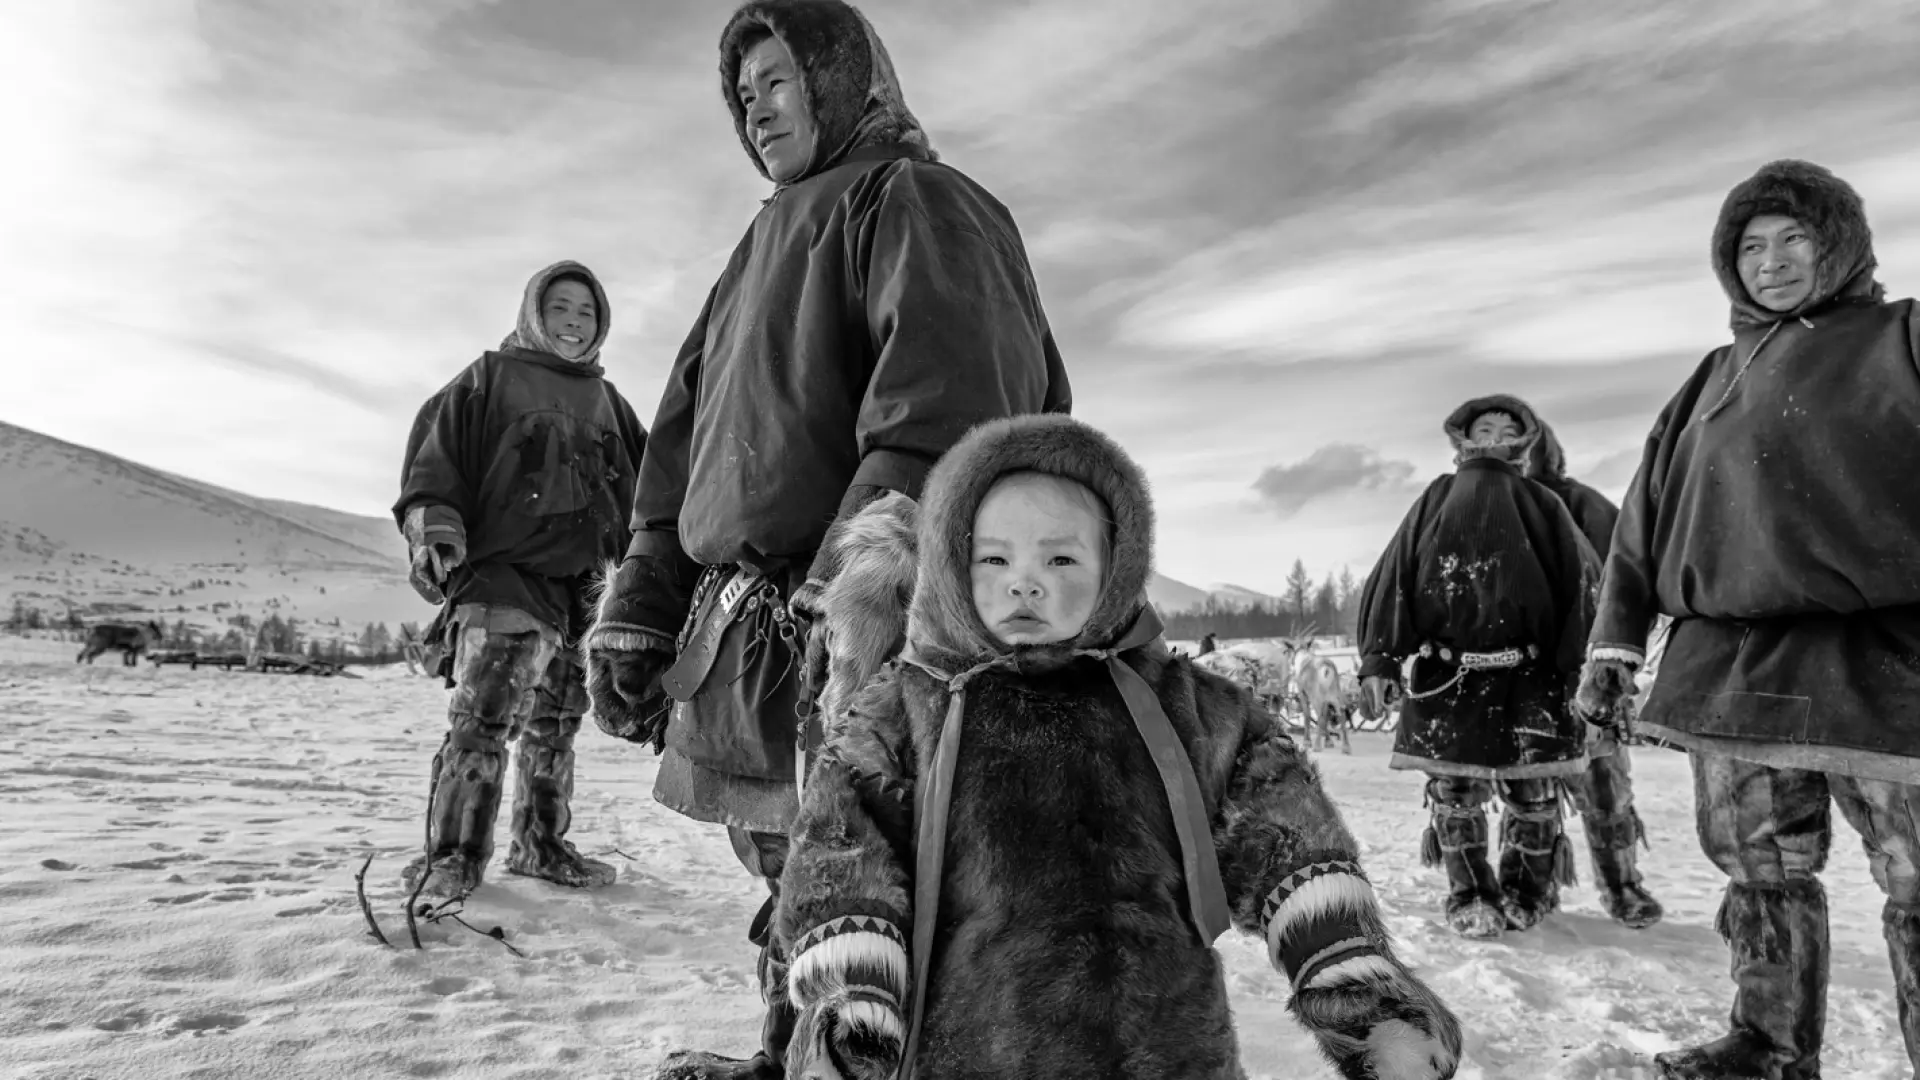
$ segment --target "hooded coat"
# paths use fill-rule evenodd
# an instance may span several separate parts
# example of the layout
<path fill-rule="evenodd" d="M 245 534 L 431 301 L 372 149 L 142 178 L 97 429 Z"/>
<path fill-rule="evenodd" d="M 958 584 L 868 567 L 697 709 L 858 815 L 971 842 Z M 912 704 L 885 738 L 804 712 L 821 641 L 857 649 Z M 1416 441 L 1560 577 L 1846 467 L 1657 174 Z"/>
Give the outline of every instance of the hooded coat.
<path fill-rule="evenodd" d="M 1523 462 L 1541 436 L 1541 424 L 1530 406 L 1516 397 L 1497 395 L 1470 400 L 1451 413 L 1444 428 L 1457 449 L 1458 472 L 1436 478 L 1411 509 L 1363 587 L 1358 632 L 1362 657 L 1360 676 L 1399 678 L 1403 662 L 1416 655 L 1396 733 L 1393 767 L 1496 779 L 1572 774 L 1584 767 L 1585 727 L 1565 708 L 1569 679 L 1579 671 L 1590 625 L 1597 560 L 1566 506 L 1547 486 L 1528 480 L 1506 456 Z M 1522 426 L 1519 445 L 1497 453 L 1467 443 L 1472 420 L 1493 409 L 1508 413 Z M 1443 653 L 1492 653 L 1510 649 L 1531 650 L 1531 658 L 1517 666 L 1464 672 Z"/>
<path fill-rule="evenodd" d="M 1619 508 L 1600 491 L 1567 475 L 1564 450 L 1551 426 L 1541 421 L 1539 437 L 1527 454 L 1525 475 L 1553 491 L 1568 509 L 1576 525 L 1603 565 L 1610 549 L 1612 534 L 1619 517 Z"/>
<path fill-rule="evenodd" d="M 655 420 L 632 514 L 632 554 L 659 558 L 674 566 L 742 564 L 767 572 L 805 571 L 850 488 L 882 488 L 916 496 L 931 464 L 971 426 L 993 418 L 1040 411 L 1068 411 L 1071 395 L 1018 230 L 1006 208 L 964 174 L 939 162 L 905 100 L 882 42 L 858 11 L 839 0 L 758 0 L 738 8 L 720 37 L 720 85 L 747 157 L 765 175 L 735 89 L 743 52 L 759 34 L 771 34 L 787 46 L 798 66 L 803 100 L 818 129 L 813 159 L 803 174 L 775 188 L 733 253 L 674 362 Z"/>
<path fill-rule="evenodd" d="M 604 374 L 598 356 L 611 322 L 606 293 L 590 269 L 565 260 L 537 272 L 526 285 L 515 329 L 496 350 L 486 352 L 422 405 L 411 429 L 402 465 L 401 495 L 392 509 L 397 523 L 460 538 L 467 559 L 450 574 L 443 613 L 469 603 L 503 605 L 526 612 L 572 640 L 584 632 L 592 612 L 584 594 L 590 575 L 623 552 L 631 540 L 626 521 L 647 436 L 634 411 Z M 541 307 L 547 288 L 562 276 L 587 283 L 597 307 L 598 334 L 578 360 L 563 359 L 545 333 Z"/>
<path fill-rule="evenodd" d="M 904 1042 L 903 1024 L 890 1005 L 911 1000 L 906 943 L 914 938 L 920 814 L 946 726 L 959 723 L 927 983 L 915 1077 L 1206 1078 L 1242 1076 L 1220 958 L 1197 928 L 1170 798 L 1109 666 L 1086 652 L 1120 645 L 1146 609 L 1153 520 L 1144 478 L 1107 438 L 1066 417 L 1028 417 L 982 425 L 936 466 L 917 519 L 918 570 L 906 624 L 907 650 L 829 719 L 829 738 L 809 779 L 775 918 L 776 946 L 791 964 L 788 985 L 801 1011 L 787 1069 L 799 1076 L 838 1022 Z M 1150 688 L 1192 768 L 1233 926 L 1267 937 L 1277 965 L 1296 979 L 1294 1010 L 1351 1071 L 1355 1050 L 1312 1007 L 1322 980 L 1382 978 L 1397 968 L 1350 835 L 1302 752 L 1245 691 L 1174 656 L 1158 635 L 1115 656 Z M 971 602 L 971 530 L 978 506 L 997 478 L 1022 469 L 1071 478 L 1096 492 L 1111 510 L 1113 541 L 1104 588 L 1080 635 L 1062 644 L 1009 647 L 992 636 Z M 847 564 L 893 575 L 893 561 L 853 553 Z M 967 672 L 957 715 L 947 673 Z M 892 1075 L 884 1060 L 854 1075 Z"/>
<path fill-rule="evenodd" d="M 1884 301 L 1862 201 L 1851 187 L 1820 166 L 1785 159 L 1768 164 L 1729 192 L 1713 232 L 1711 262 L 1732 306 L 1733 342 L 1710 353 L 1657 417 L 1625 499 L 1601 589 L 1591 652 L 1598 658 L 1640 659 L 1655 616 L 1674 618 L 1660 672 L 1638 718 L 1642 728 L 1677 745 L 1726 753 L 1764 764 L 1822 769 L 1910 782 L 1920 753 L 1920 562 L 1910 556 L 1920 539 L 1920 313 L 1913 300 Z M 1812 232 L 1818 246 L 1814 288 L 1798 309 L 1776 314 L 1753 302 L 1738 279 L 1737 248 L 1746 224 L 1757 215 L 1793 216 Z"/>

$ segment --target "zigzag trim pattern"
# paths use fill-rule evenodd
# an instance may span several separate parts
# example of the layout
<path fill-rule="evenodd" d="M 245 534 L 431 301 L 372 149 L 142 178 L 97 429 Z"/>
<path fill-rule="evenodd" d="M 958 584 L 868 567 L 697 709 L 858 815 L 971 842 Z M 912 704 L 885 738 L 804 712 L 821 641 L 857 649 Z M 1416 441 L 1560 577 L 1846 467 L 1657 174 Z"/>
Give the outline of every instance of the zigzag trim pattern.
<path fill-rule="evenodd" d="M 904 935 L 894 923 L 873 916 L 851 915 L 832 919 L 809 930 L 797 941 L 787 980 L 793 1003 L 800 1008 L 845 994 L 890 999 L 897 1003 L 910 985 L 910 962 Z"/>
<path fill-rule="evenodd" d="M 1345 906 L 1372 907 L 1374 902 L 1371 887 L 1359 863 L 1349 860 L 1330 860 L 1305 865 L 1290 873 L 1268 894 L 1263 903 L 1261 920 L 1270 929 L 1277 919 L 1288 921 L 1308 917 Z"/>
<path fill-rule="evenodd" d="M 1378 917 L 1373 890 L 1356 861 L 1337 859 L 1308 864 L 1288 875 L 1264 900 L 1261 914 L 1271 962 L 1299 988 L 1311 985 L 1316 974 L 1347 959 L 1378 953 L 1365 931 L 1370 915 Z"/>

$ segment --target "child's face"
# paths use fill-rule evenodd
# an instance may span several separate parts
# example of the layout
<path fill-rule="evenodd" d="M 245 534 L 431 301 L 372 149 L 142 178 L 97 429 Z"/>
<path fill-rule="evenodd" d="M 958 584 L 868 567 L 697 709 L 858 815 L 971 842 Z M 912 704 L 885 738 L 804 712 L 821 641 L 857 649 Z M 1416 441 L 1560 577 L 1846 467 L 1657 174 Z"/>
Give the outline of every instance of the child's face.
<path fill-rule="evenodd" d="M 598 313 L 591 290 L 580 281 L 562 280 L 550 286 L 545 292 L 542 302 L 542 321 L 547 336 L 564 359 L 573 360 L 583 355 L 598 335 Z"/>
<path fill-rule="evenodd" d="M 1104 578 L 1106 525 L 1090 504 L 1097 502 L 1089 491 L 1059 477 L 1013 476 L 994 485 L 983 500 L 974 521 L 971 580 L 975 609 L 994 638 L 1007 645 L 1042 644 L 1066 641 L 1080 632 L 1096 606 Z"/>
<path fill-rule="evenodd" d="M 1475 445 L 1486 446 L 1515 441 L 1521 437 L 1521 429 L 1516 419 L 1507 413 L 1499 411 L 1489 411 L 1475 419 L 1468 430 L 1469 441 Z"/>

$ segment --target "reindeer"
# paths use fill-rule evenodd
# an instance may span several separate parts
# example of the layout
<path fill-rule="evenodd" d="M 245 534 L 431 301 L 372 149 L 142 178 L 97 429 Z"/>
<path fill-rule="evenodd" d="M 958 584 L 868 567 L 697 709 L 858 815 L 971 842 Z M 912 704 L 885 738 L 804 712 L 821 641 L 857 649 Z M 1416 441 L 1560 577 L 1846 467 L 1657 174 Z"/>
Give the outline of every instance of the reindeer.
<path fill-rule="evenodd" d="M 1332 661 L 1313 652 L 1310 644 L 1297 653 L 1294 671 L 1294 680 L 1297 691 L 1303 702 L 1307 740 L 1310 749 L 1331 748 L 1333 740 L 1332 726 L 1338 725 L 1342 752 L 1348 755 L 1352 753 L 1349 735 L 1350 729 L 1348 702 L 1341 676 Z"/>
<path fill-rule="evenodd" d="M 137 666 L 140 655 L 154 648 L 164 637 L 164 632 L 156 620 L 139 623 L 106 621 L 94 624 L 89 629 L 85 646 L 76 658 L 76 662 L 91 664 L 95 658 L 110 650 L 121 650 L 123 666 Z"/>

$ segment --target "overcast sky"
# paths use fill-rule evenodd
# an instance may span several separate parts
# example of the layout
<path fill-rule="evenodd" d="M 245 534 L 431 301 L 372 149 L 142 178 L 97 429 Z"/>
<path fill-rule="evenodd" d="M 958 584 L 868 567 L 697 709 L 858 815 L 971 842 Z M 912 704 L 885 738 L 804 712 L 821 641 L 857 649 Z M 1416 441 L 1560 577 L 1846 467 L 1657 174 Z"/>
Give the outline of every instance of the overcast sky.
<path fill-rule="evenodd" d="M 1440 421 L 1464 398 L 1498 390 L 1528 397 L 1560 431 L 1575 471 L 1617 497 L 1654 415 L 1703 354 L 1729 337 L 1705 248 L 1725 190 L 1772 157 L 1802 156 L 1828 165 L 1863 192 L 1890 293 L 1920 292 L 1920 27 L 1910 0 L 1487 0 L 936 0 L 866 4 L 936 149 L 1009 205 L 1023 229 L 1084 419 L 1115 433 L 1156 485 L 1161 570 L 1198 585 L 1225 580 L 1277 592 L 1290 561 L 1363 575 L 1421 486 L 1450 466 Z M 608 374 L 650 422 L 671 356 L 767 188 L 737 142 L 717 84 L 715 42 L 730 5 L 692 0 L 76 0 L 0 6 L 10 90 L 0 102 L 0 307 L 13 338 L 0 353 L 0 419 L 250 493 L 381 515 L 393 499 L 407 426 L 420 401 L 510 329 L 526 277 L 561 257 L 592 265 L 612 295 Z"/>

